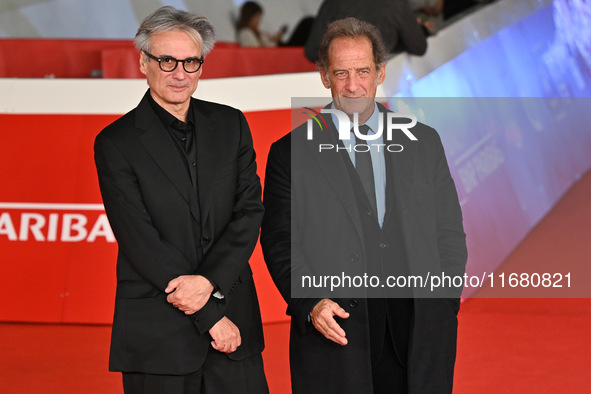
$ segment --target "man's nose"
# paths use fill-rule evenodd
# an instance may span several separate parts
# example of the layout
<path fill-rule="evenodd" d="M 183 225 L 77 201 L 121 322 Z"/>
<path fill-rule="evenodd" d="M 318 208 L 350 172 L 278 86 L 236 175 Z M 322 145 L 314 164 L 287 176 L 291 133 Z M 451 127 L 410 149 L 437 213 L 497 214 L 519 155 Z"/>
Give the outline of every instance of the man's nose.
<path fill-rule="evenodd" d="M 359 76 L 355 73 L 350 73 L 347 79 L 347 81 L 346 88 L 351 92 L 355 92 L 358 88 L 360 84 L 360 80 Z"/>
<path fill-rule="evenodd" d="M 186 78 L 187 77 L 186 72 L 183 67 L 183 63 L 179 62 L 177 65 L 177 67 L 172 72 L 172 74 L 173 78 L 181 80 Z"/>

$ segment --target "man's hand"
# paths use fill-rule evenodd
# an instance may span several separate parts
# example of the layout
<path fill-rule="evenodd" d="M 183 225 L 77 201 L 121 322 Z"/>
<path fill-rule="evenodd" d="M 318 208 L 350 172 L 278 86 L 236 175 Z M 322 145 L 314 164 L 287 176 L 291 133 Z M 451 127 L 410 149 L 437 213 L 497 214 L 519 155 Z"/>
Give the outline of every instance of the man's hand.
<path fill-rule="evenodd" d="M 209 333 L 213 339 L 211 343 L 212 347 L 216 350 L 225 353 L 233 353 L 241 344 L 241 338 L 239 329 L 231 320 L 226 317 L 222 317 L 209 331 Z"/>
<path fill-rule="evenodd" d="M 317 303 L 310 313 L 311 320 L 315 328 L 328 339 L 333 341 L 341 345 L 345 345 L 348 343 L 345 332 L 339 325 L 334 318 L 335 315 L 344 319 L 349 318 L 349 313 L 347 312 L 335 302 L 329 299 L 324 299 Z"/>
<path fill-rule="evenodd" d="M 165 290 L 168 294 L 167 301 L 186 314 L 190 315 L 200 310 L 206 303 L 209 299 L 214 288 L 210 281 L 204 277 L 199 275 L 183 275 L 171 280 Z"/>

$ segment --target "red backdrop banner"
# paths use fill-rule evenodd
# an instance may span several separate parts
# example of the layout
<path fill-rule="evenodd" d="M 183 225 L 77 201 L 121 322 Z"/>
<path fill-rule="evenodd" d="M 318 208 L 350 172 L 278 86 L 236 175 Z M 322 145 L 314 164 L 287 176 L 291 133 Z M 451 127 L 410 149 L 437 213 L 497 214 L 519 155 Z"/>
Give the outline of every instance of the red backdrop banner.
<path fill-rule="evenodd" d="M 115 292 L 115 267 L 117 246 L 103 210 L 93 158 L 93 142 L 97 133 L 121 115 L 16 115 L 0 114 L 0 130 L 3 140 L 0 150 L 0 286 L 5 294 L 0 301 L 0 321 L 110 324 L 112 318 Z M 262 181 L 268 150 L 272 142 L 290 130 L 290 110 L 279 110 L 246 113 L 253 134 L 259 171 Z M 285 306 L 266 269 L 259 245 L 251 260 L 263 315 L 264 322 L 285 320 Z"/>

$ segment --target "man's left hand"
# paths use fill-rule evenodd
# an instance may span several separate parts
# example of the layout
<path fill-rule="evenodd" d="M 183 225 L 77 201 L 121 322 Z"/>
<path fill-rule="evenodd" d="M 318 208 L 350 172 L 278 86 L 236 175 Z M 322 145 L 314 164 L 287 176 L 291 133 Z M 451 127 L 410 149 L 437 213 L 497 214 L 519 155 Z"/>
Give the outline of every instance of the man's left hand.
<path fill-rule="evenodd" d="M 165 292 L 169 294 L 167 297 L 167 301 L 186 314 L 190 315 L 200 310 L 208 301 L 214 289 L 214 287 L 210 281 L 201 275 L 183 275 L 174 279 L 169 282 Z"/>
<path fill-rule="evenodd" d="M 211 346 L 216 350 L 225 353 L 233 353 L 241 344 L 241 338 L 240 331 L 236 325 L 231 320 L 224 316 L 224 317 L 215 324 L 209 331 L 212 338 Z"/>

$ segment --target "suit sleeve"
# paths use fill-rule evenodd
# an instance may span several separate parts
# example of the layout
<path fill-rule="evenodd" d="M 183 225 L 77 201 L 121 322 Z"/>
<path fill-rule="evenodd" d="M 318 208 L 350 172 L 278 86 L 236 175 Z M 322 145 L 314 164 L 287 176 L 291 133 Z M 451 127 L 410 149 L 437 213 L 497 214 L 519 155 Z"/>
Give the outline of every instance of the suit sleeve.
<path fill-rule="evenodd" d="M 265 179 L 264 195 L 263 199 L 265 208 L 265 213 L 261 230 L 261 244 L 266 264 L 275 284 L 289 306 L 289 312 L 301 331 L 305 331 L 308 315 L 312 308 L 319 302 L 321 298 L 292 298 L 291 293 L 292 263 L 292 257 L 297 255 L 297 244 L 292 243 L 291 224 L 291 156 L 290 148 L 284 144 L 275 143 L 271 148 L 268 158 Z"/>
<path fill-rule="evenodd" d="M 119 253 L 124 255 L 136 271 L 145 280 L 163 292 L 170 280 L 190 272 L 191 265 L 179 250 L 161 238 L 153 223 L 144 202 L 138 179 L 131 165 L 117 146 L 108 137 L 101 133 L 95 140 L 95 160 L 101 193 L 108 218 L 119 245 Z"/>
<path fill-rule="evenodd" d="M 416 22 L 416 17 L 408 4 L 404 1 L 396 2 L 395 4 L 398 9 L 392 16 L 396 18 L 396 25 L 399 27 L 398 30 L 399 43 L 397 45 L 397 49 L 403 50 L 413 55 L 421 56 L 425 54 L 427 49 L 427 45 L 426 36 L 420 24 Z"/>
<path fill-rule="evenodd" d="M 323 2 L 312 24 L 304 49 L 305 55 L 308 60 L 315 63 L 318 59 L 318 52 L 323 31 L 328 23 L 329 22 L 325 16 L 327 6 L 326 2 Z"/>
<path fill-rule="evenodd" d="M 437 229 L 437 243 L 441 267 L 446 274 L 452 276 L 464 276 L 467 257 L 466 236 L 463 229 L 463 221 L 462 214 L 454 182 L 451 176 L 443 147 L 438 134 L 436 134 L 436 165 L 435 174 Z M 453 295 L 459 299 L 462 290 L 460 287 Z"/>
<path fill-rule="evenodd" d="M 196 273 L 204 276 L 214 283 L 224 296 L 223 302 L 212 297 L 202 310 L 198 311 L 195 315 L 195 321 L 201 333 L 206 331 L 222 318 L 226 307 L 231 302 L 233 289 L 238 285 L 239 278 L 246 268 L 257 241 L 264 210 L 261 200 L 261 189 L 260 180 L 257 174 L 256 157 L 249 127 L 243 114 L 237 110 L 239 116 L 239 129 L 240 137 L 236 160 L 238 170 L 236 190 L 231 220 L 225 227 L 222 233 L 214 238 L 212 246 L 207 252 Z"/>

